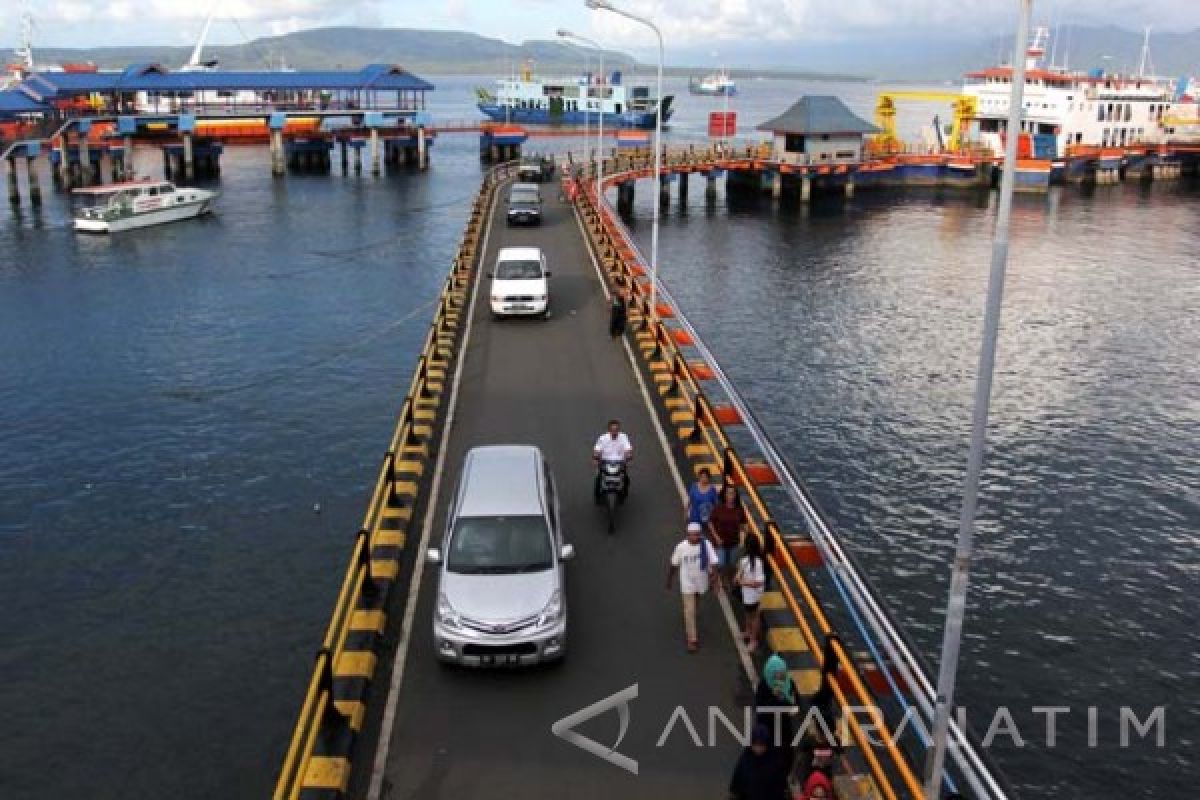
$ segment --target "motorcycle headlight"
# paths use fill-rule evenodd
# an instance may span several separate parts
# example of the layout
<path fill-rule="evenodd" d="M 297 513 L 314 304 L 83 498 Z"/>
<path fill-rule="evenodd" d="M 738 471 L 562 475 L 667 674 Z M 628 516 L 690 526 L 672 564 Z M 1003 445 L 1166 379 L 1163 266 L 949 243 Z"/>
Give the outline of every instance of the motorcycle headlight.
<path fill-rule="evenodd" d="M 457 612 L 449 602 L 444 593 L 439 593 L 436 611 L 436 616 L 439 623 L 447 627 L 458 627 L 459 623 L 459 616 Z"/>
<path fill-rule="evenodd" d="M 561 621 L 564 610 L 561 590 L 555 590 L 539 616 L 538 627 L 547 627 L 556 624 Z"/>

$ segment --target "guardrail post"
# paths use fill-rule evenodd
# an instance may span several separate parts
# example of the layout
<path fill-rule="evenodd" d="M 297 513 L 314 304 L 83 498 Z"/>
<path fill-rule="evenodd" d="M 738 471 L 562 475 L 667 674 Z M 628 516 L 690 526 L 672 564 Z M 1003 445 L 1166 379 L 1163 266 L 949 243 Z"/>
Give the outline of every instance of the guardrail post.
<path fill-rule="evenodd" d="M 394 499 L 394 486 L 397 478 L 395 460 L 395 451 L 389 450 L 385 455 L 385 460 L 387 467 L 387 472 L 389 484 L 389 499 Z"/>
<path fill-rule="evenodd" d="M 365 528 L 360 528 L 357 534 L 357 538 L 362 539 L 362 544 L 359 557 L 360 563 L 365 568 L 365 577 L 363 583 L 363 590 L 364 594 L 373 594 L 376 590 L 372 573 L 371 564 L 370 541 L 370 532 Z"/>
<path fill-rule="evenodd" d="M 329 700 L 325 708 L 325 714 L 341 719 L 346 719 L 334 703 L 334 690 L 333 653 L 329 648 L 323 646 L 318 651 L 317 658 L 324 657 L 323 665 L 320 671 L 320 689 L 328 694 Z"/>

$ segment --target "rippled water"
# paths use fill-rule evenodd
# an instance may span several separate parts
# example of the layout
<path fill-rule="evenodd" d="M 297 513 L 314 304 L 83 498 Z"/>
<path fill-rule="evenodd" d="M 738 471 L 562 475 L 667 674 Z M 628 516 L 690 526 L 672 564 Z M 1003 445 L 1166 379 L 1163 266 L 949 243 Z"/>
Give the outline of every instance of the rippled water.
<path fill-rule="evenodd" d="M 1018 197 L 982 494 L 959 695 L 973 724 L 985 731 L 997 706 L 1008 706 L 1028 746 L 1020 750 L 1000 736 L 995 753 L 1015 784 L 1032 797 L 1117 797 L 1144 781 L 1136 796 L 1174 798 L 1195 795 L 1200 641 L 1195 621 L 1200 608 L 1200 374 L 1195 359 L 1200 349 L 1200 190 L 1190 185 L 1056 190 L 1048 197 Z M 803 209 L 752 196 L 707 209 L 695 181 L 688 209 L 668 211 L 660 238 L 660 273 L 782 449 L 799 469 L 907 628 L 930 657 L 936 659 L 961 493 L 996 198 L 934 191 L 869 194 Z M 1166 706 L 1166 747 L 1118 748 L 1122 704 L 1144 719 L 1155 706 Z M 1033 706 L 1068 706 L 1054 750 L 1045 747 L 1045 716 L 1032 713 Z M 635 233 L 649 253 L 649 191 L 641 191 Z M 1087 747 L 1086 707 L 1099 706 L 1097 749 Z"/>
<path fill-rule="evenodd" d="M 0 582 L 0 684 L 7 723 L 0 734 L 0 797 L 262 797 L 269 791 L 359 518 L 478 178 L 473 137 L 442 136 L 426 174 L 270 178 L 264 150 L 233 148 L 225 155 L 219 213 L 211 218 L 108 238 L 79 237 L 68 230 L 61 198 L 54 196 L 40 216 L 0 209 Z M 969 704 L 1168 705 L 1168 749 L 1121 756 L 1063 740 L 1055 753 L 1003 750 L 1000 761 L 1031 796 L 1110 797 L 1114 778 L 1137 768 L 1160 798 L 1192 795 L 1197 657 L 1197 401 L 1199 196 L 1194 188 L 1118 187 L 1088 196 L 1074 190 L 1019 201 L 964 665 L 961 686 Z M 971 196 L 930 192 L 903 196 L 860 193 L 851 206 L 777 209 L 752 199 L 706 211 L 698 193 L 684 216 L 674 207 L 664 220 L 662 272 L 790 458 L 797 464 L 919 642 L 933 652 L 958 503 L 992 214 Z M 748 81 L 734 104 L 745 126 L 782 110 L 800 91 L 836 92 L 867 114 L 873 93 L 867 86 L 794 86 Z M 474 80 L 439 80 L 434 112 L 466 117 Z M 720 102 L 680 96 L 674 135 L 695 134 Z"/>

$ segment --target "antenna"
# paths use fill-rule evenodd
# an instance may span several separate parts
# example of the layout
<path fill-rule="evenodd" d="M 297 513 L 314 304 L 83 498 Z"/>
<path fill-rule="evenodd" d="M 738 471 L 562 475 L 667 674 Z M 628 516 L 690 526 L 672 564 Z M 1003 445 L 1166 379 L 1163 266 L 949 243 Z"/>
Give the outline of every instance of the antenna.
<path fill-rule="evenodd" d="M 34 20 L 30 5 L 29 0 L 23 0 L 21 18 L 21 38 L 19 47 L 15 54 L 24 64 L 26 69 L 31 72 L 34 70 L 33 37 Z"/>
<path fill-rule="evenodd" d="M 205 43 L 218 8 L 220 4 L 219 0 L 213 3 L 212 7 L 189 59 L 182 69 L 185 71 L 191 71 L 203 69 L 203 66 L 200 60 Z"/>
<path fill-rule="evenodd" d="M 1151 27 L 1149 25 L 1144 28 L 1144 36 L 1138 72 L 1138 77 L 1144 77 L 1149 53 L 1149 44 Z"/>

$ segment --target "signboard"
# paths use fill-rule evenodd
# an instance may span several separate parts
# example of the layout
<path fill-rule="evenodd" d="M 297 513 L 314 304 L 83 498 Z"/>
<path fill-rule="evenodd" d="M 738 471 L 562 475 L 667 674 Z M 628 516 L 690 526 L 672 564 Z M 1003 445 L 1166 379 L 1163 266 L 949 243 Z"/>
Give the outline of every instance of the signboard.
<path fill-rule="evenodd" d="M 709 116 L 708 131 L 709 138 L 729 138 L 736 135 L 736 112 L 710 112 Z"/>

